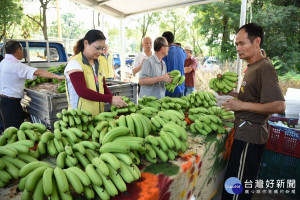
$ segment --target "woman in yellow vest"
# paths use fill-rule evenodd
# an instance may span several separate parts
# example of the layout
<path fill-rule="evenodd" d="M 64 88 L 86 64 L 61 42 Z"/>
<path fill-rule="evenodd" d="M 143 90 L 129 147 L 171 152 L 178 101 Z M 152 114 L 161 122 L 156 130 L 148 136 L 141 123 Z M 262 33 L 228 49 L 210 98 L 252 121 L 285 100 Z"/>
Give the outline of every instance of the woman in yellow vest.
<path fill-rule="evenodd" d="M 122 100 L 122 96 L 113 96 L 107 86 L 101 69 L 99 69 L 99 65 L 98 58 L 105 48 L 105 41 L 106 39 L 102 32 L 98 30 L 91 30 L 86 33 L 85 37 L 77 42 L 76 46 L 77 54 L 69 60 L 64 72 L 66 79 L 66 91 L 69 107 L 75 109 L 75 108 L 88 110 L 94 116 L 104 111 L 104 102 L 107 102 L 118 107 L 122 107 L 127 106 L 126 102 Z"/>
<path fill-rule="evenodd" d="M 113 57 L 112 54 L 110 54 L 108 50 L 109 50 L 109 47 L 106 43 L 105 48 L 105 50 L 103 52 L 99 57 L 100 66 L 103 70 L 104 75 L 106 80 L 112 80 L 116 78 L 115 73 L 114 65 L 113 61 Z"/>

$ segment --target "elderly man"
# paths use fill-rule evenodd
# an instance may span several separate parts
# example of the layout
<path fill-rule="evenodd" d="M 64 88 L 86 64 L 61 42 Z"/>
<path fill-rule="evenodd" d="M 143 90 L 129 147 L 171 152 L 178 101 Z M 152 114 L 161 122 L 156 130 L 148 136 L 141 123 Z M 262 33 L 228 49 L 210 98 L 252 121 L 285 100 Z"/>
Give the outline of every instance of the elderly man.
<path fill-rule="evenodd" d="M 184 64 L 185 82 L 185 86 L 184 95 L 186 96 L 194 91 L 195 79 L 195 73 L 198 64 L 197 59 L 192 56 L 192 47 L 189 45 L 188 45 L 184 47 L 184 49 L 187 55 L 187 57 Z"/>
<path fill-rule="evenodd" d="M 165 83 L 171 83 L 172 79 L 167 72 L 167 69 L 165 64 L 162 58 L 169 54 L 168 53 L 169 47 L 166 38 L 162 37 L 159 37 L 155 39 L 154 44 L 154 51 L 155 51 L 154 55 L 146 59 L 143 63 L 142 69 L 140 73 L 139 79 L 139 83 L 141 86 L 139 97 L 143 97 L 144 95 L 157 97 L 159 99 L 164 97 L 166 88 L 165 87 Z"/>
<path fill-rule="evenodd" d="M 141 52 L 137 55 L 133 64 L 133 71 L 132 69 L 133 75 L 134 75 L 138 73 L 142 68 L 143 63 L 145 59 L 151 56 L 152 56 L 152 39 L 149 37 L 144 37 L 142 41 L 142 43 L 143 51 Z"/>
<path fill-rule="evenodd" d="M 106 43 L 103 53 L 99 56 L 99 60 L 100 66 L 103 71 L 104 76 L 105 74 L 105 79 L 112 80 L 116 78 L 115 73 L 114 65 L 113 61 L 113 57 L 109 52 L 109 47 Z"/>
<path fill-rule="evenodd" d="M 34 68 L 26 65 L 20 62 L 23 56 L 23 48 L 19 42 L 13 40 L 9 40 L 5 45 L 6 54 L 4 59 L 0 62 L 0 114 L 3 124 L 4 129 L 5 129 L 11 126 L 18 128 L 22 123 L 24 121 L 23 110 L 20 103 L 22 97 L 26 79 L 33 79 L 37 76 L 54 79 L 55 78 L 60 80 L 65 79 L 65 77 L 54 74 L 41 69 Z"/>

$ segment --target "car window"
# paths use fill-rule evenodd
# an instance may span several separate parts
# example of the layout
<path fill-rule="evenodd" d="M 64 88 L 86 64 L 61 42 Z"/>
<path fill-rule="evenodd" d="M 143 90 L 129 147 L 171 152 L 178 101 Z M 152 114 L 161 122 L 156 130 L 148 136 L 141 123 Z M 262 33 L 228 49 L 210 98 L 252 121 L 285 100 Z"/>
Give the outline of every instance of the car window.
<path fill-rule="evenodd" d="M 24 48 L 23 49 L 23 57 L 21 61 L 21 62 L 25 62 L 25 58 L 27 58 L 27 53 L 29 53 L 30 63 L 31 62 L 47 62 L 47 51 L 46 47 L 29 47 L 29 52 Z M 49 48 L 50 60 L 51 61 L 59 61 L 59 54 L 57 49 L 55 48 Z"/>

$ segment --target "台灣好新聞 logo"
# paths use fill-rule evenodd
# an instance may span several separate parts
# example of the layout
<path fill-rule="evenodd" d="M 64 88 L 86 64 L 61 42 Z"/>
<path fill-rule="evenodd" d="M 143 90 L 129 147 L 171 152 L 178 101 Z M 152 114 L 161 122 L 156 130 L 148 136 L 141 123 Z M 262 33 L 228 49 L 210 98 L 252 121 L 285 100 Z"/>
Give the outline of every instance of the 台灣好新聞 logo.
<path fill-rule="evenodd" d="M 231 177 L 227 179 L 224 184 L 224 187 L 227 192 L 231 194 L 238 194 L 242 193 L 243 189 L 243 187 L 240 180 L 238 178 L 234 177 Z"/>

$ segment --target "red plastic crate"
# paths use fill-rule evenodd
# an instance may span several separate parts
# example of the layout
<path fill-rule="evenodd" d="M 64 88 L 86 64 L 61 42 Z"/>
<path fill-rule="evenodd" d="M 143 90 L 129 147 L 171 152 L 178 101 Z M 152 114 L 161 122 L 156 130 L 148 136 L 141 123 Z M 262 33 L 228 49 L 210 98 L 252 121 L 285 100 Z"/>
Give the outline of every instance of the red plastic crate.
<path fill-rule="evenodd" d="M 271 121 L 270 126 L 270 135 L 265 148 L 271 151 L 277 152 L 283 154 L 291 156 L 298 158 L 300 158 L 300 130 L 298 130 L 290 128 L 286 128 L 278 126 L 277 125 L 271 122 L 283 121 L 281 122 L 287 122 L 289 126 L 297 124 L 298 120 L 298 119 L 285 118 L 281 117 L 273 117 L 269 120 Z"/>

